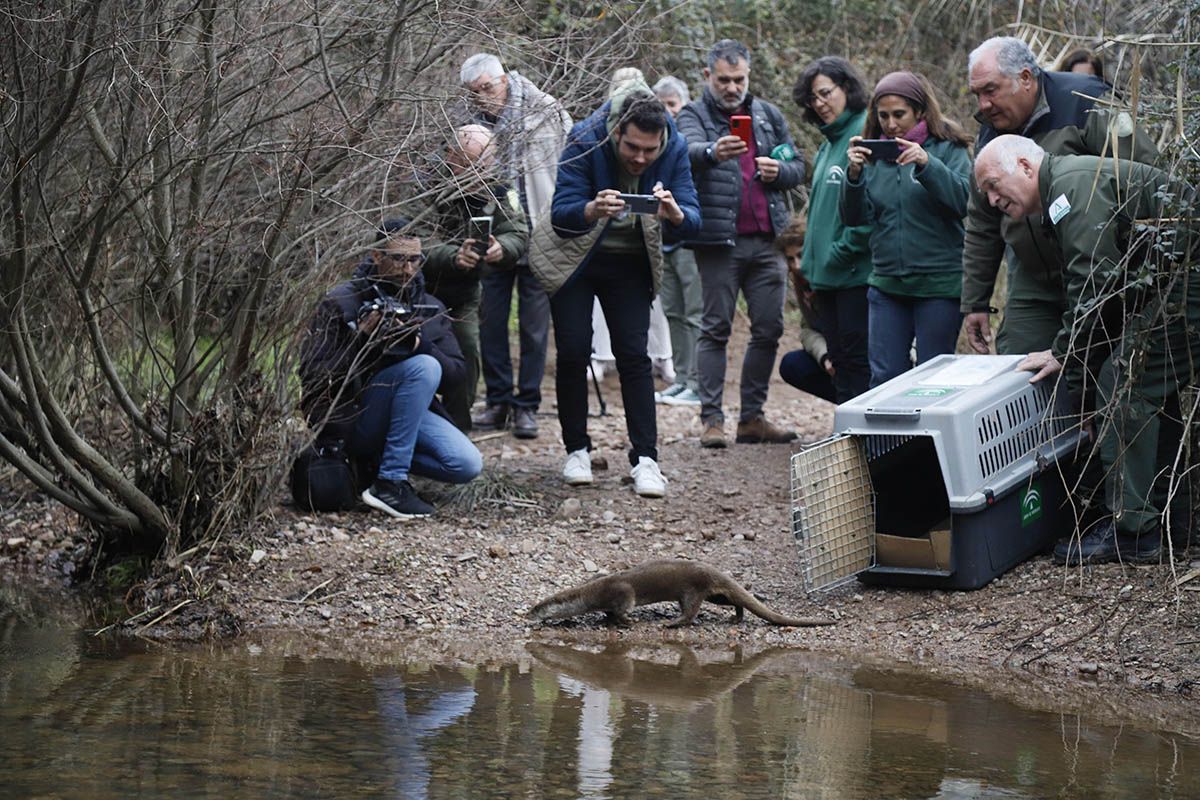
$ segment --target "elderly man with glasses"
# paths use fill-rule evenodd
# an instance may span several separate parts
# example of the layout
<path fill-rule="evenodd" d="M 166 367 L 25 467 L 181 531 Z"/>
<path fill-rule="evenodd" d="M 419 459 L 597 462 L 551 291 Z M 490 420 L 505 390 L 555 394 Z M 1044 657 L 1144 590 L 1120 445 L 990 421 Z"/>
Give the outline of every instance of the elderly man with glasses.
<path fill-rule="evenodd" d="M 367 505 L 400 520 L 428 516 L 435 508 L 418 496 L 408 480 L 410 473 L 452 483 L 466 483 L 478 475 L 482 467 L 482 456 L 468 438 L 451 423 L 438 397 L 456 389 L 465 380 L 465 364 L 443 304 L 425 291 L 421 240 L 407 233 L 408 219 L 391 219 L 382 224 L 376 243 L 350 280 L 332 289 L 320 302 L 302 345 L 300 371 L 302 391 L 301 407 L 319 440 L 340 441 L 362 469 L 377 476 L 360 497 Z"/>
<path fill-rule="evenodd" d="M 506 70 L 496 55 L 479 52 L 467 58 L 461 66 L 460 79 L 467 92 L 470 121 L 489 129 L 495 137 L 496 163 L 508 186 L 517 193 L 529 233 L 548 214 L 555 186 L 558 158 L 572 121 L 558 100 L 541 90 L 515 70 Z M 541 399 L 541 383 L 544 375 L 550 315 L 548 297 L 534 277 L 524 255 L 510 269 L 494 269 L 483 276 L 480 321 L 482 367 L 486 391 L 486 407 L 472 418 L 475 428 L 482 430 L 503 429 L 511 423 L 514 437 L 532 440 L 539 433 L 536 415 Z M 519 365 L 515 378 L 509 346 L 509 320 L 514 289 L 518 297 Z"/>

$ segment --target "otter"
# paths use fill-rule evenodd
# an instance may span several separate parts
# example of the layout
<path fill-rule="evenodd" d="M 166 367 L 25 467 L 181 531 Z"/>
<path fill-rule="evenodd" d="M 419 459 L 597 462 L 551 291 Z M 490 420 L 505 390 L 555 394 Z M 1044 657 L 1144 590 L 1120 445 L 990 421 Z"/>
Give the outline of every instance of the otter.
<path fill-rule="evenodd" d="M 578 586 L 556 593 L 533 606 L 525 615 L 534 622 L 562 619 L 593 611 L 605 611 L 609 624 L 630 625 L 628 614 L 634 607 L 668 601 L 679 602 L 680 615 L 666 624 L 668 628 L 692 624 L 704 601 L 735 607 L 735 621 L 742 621 L 744 609 L 776 625 L 791 627 L 810 627 L 836 624 L 835 620 L 805 617 L 795 618 L 778 613 L 757 599 L 732 578 L 707 564 L 676 559 L 650 560 L 629 569 L 593 579 Z"/>

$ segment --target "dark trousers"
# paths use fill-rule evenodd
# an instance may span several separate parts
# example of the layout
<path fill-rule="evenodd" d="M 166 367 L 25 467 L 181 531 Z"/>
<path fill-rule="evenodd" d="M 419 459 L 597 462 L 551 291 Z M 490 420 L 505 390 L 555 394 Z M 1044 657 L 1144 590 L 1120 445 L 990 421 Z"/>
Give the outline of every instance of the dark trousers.
<path fill-rule="evenodd" d="M 540 387 L 544 375 L 550 314 L 548 297 L 527 266 L 523 265 L 510 270 L 497 270 L 484 275 L 482 279 L 482 299 L 480 311 L 480 324 L 482 367 L 488 405 L 509 405 L 537 410 L 541 399 Z M 513 369 L 509 347 L 508 325 L 514 284 L 518 294 L 519 371 L 514 394 Z"/>
<path fill-rule="evenodd" d="M 591 356 L 593 297 L 598 299 L 607 321 L 620 382 L 630 444 L 629 461 L 634 466 L 642 455 L 657 460 L 657 434 L 653 379 L 647 341 L 652 289 L 650 267 L 645 255 L 598 253 L 550 299 L 557 355 L 556 382 L 559 419 L 567 452 L 592 448 L 587 432 L 588 394 L 589 389 L 587 371 Z"/>
<path fill-rule="evenodd" d="M 811 394 L 829 402 L 836 402 L 836 396 L 832 377 L 828 373 L 808 352 L 798 349 L 786 353 L 780 361 L 779 370 L 780 377 L 788 384 L 804 392 Z"/>
<path fill-rule="evenodd" d="M 836 393 L 836 402 L 843 403 L 867 391 L 870 381 L 870 370 L 868 358 L 868 315 L 867 286 L 836 290 L 819 290 L 815 292 L 814 310 L 818 318 L 817 327 L 824 332 L 835 371 L 833 381 Z"/>

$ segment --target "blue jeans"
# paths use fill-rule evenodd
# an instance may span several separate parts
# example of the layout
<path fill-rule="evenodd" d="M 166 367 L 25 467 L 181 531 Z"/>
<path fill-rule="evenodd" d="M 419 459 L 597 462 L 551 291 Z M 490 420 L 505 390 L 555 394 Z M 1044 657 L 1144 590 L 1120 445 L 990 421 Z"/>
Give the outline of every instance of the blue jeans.
<path fill-rule="evenodd" d="M 479 325 L 483 375 L 486 387 L 486 401 L 488 405 L 509 405 L 536 410 L 541 400 L 540 390 L 546 361 L 550 314 L 548 297 L 527 265 L 518 265 L 514 269 L 489 271 L 482 278 L 482 300 Z M 513 368 L 510 354 L 508 325 L 514 283 L 518 293 L 519 374 L 514 395 Z"/>
<path fill-rule="evenodd" d="M 361 397 L 363 407 L 347 442 L 348 453 L 359 458 L 380 458 L 378 478 L 393 481 L 405 481 L 410 473 L 450 483 L 466 483 L 478 475 L 482 468 L 482 456 L 472 442 L 448 420 L 432 411 L 430 407 L 441 380 L 441 366 L 433 356 L 421 353 L 374 373 Z"/>
<path fill-rule="evenodd" d="M 874 388 L 912 368 L 911 345 L 915 336 L 916 342 L 917 365 L 923 363 L 935 356 L 954 352 L 962 320 L 958 299 L 936 298 L 917 298 L 892 295 L 870 286 L 867 293 L 869 312 L 869 339 L 868 352 L 871 376 L 870 385 Z"/>

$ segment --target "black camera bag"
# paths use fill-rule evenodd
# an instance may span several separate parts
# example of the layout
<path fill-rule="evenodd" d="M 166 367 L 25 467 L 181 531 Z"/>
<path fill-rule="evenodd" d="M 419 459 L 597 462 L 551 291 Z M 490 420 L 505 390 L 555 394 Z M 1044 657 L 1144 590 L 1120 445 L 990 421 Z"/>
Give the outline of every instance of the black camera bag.
<path fill-rule="evenodd" d="M 301 509 L 315 511 L 335 511 L 352 509 L 357 505 L 359 497 L 355 462 L 347 454 L 342 439 L 330 440 L 318 440 L 302 451 L 293 463 L 290 478 L 291 493 L 295 504 Z"/>

